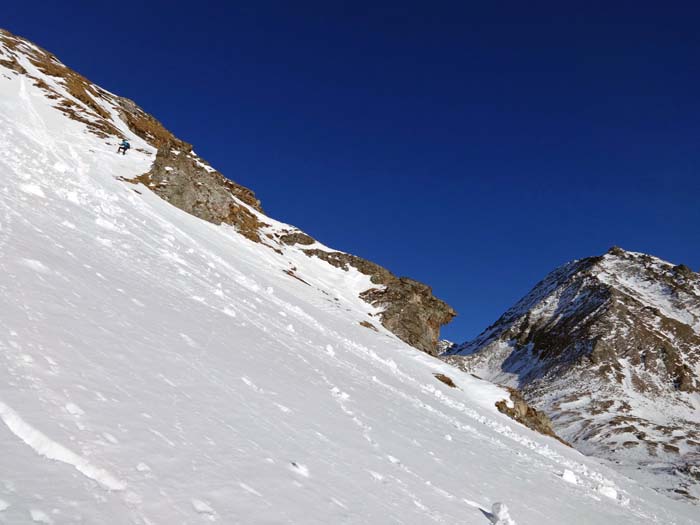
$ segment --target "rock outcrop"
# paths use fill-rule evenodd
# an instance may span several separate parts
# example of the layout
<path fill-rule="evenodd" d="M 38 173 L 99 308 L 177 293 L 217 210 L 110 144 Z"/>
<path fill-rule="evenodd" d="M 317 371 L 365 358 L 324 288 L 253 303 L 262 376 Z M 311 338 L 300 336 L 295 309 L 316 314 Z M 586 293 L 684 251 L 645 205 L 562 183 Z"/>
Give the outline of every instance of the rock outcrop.
<path fill-rule="evenodd" d="M 176 149 L 170 146 L 166 146 L 158 150 L 155 161 L 150 171 L 133 180 L 142 183 L 171 204 L 197 217 L 212 223 L 233 225 L 238 232 L 254 242 L 260 242 L 260 229 L 266 225 L 254 211 L 262 212 L 259 202 L 252 191 L 231 181 L 192 154 L 191 147 Z"/>
<path fill-rule="evenodd" d="M 551 421 L 544 412 L 535 409 L 528 404 L 522 395 L 518 390 L 512 388 L 508 388 L 510 395 L 510 404 L 506 400 L 502 400 L 496 403 L 496 407 L 503 413 L 507 415 L 516 421 L 537 432 L 554 438 L 566 445 L 571 446 L 570 444 L 560 438 L 553 429 Z"/>
<path fill-rule="evenodd" d="M 372 283 L 379 285 L 362 292 L 361 297 L 368 302 L 383 309 L 380 315 L 382 324 L 405 342 L 432 355 L 438 355 L 438 342 L 441 327 L 449 322 L 455 317 L 456 313 L 449 305 L 433 296 L 431 288 L 424 284 L 406 277 L 397 277 L 386 269 L 376 264 L 356 256 L 340 252 L 331 252 L 315 249 L 304 249 L 307 255 L 318 257 L 332 265 L 347 270 L 350 266 L 370 277 Z"/>

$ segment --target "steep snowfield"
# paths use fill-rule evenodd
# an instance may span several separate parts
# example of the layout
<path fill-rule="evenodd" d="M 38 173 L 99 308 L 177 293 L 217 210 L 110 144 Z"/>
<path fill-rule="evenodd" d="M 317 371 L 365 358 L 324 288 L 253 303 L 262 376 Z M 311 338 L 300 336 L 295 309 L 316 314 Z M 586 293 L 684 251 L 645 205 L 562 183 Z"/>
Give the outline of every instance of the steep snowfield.
<path fill-rule="evenodd" d="M 110 524 L 283 523 L 475 523 L 562 524 L 697 523 L 697 509 L 668 499 L 551 440 L 523 428 L 496 411 L 494 404 L 505 392 L 411 348 L 379 326 L 376 332 L 359 325 L 373 310 L 356 295 L 371 284 L 365 275 L 340 270 L 289 247 L 281 253 L 243 238 L 230 227 L 210 225 L 171 206 L 146 189 L 117 180 L 145 173 L 153 159 L 153 148 L 131 135 L 134 148 L 127 156 L 116 156 L 116 140 L 98 138 L 52 107 L 44 92 L 24 77 L 0 66 L 0 475 L 0 523 Z M 451 389 L 433 377 L 438 371 L 451 377 L 460 389 Z M 285 274 L 293 265 L 305 283 Z"/>

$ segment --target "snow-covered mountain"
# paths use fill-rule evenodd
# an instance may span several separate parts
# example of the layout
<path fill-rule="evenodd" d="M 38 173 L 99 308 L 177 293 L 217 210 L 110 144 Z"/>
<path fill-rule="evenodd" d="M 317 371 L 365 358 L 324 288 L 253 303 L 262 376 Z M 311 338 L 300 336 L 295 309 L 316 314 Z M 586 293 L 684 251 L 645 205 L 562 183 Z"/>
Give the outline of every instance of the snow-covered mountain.
<path fill-rule="evenodd" d="M 294 227 L 275 221 L 263 213 L 260 202 L 251 190 L 229 180 L 194 153 L 191 145 L 177 138 L 132 101 L 115 95 L 99 87 L 63 64 L 52 54 L 7 32 L 0 34 L 3 47 L 0 64 L 27 80 L 51 101 L 51 106 L 72 120 L 84 124 L 83 128 L 100 138 L 116 150 L 115 138 L 133 136 L 140 139 L 135 145 L 135 151 L 152 158 L 150 168 L 128 180 L 120 174 L 121 180 L 142 183 L 166 201 L 189 213 L 214 224 L 229 224 L 245 237 L 278 252 L 285 246 L 298 246 L 300 253 L 320 259 L 334 266 L 346 269 L 352 267 L 369 277 L 372 285 L 358 291 L 364 300 L 377 307 L 377 320 L 404 341 L 430 354 L 436 354 L 440 328 L 456 315 L 452 308 L 433 296 L 430 287 L 406 277 L 397 277 L 381 266 L 356 256 L 329 249 Z M 295 266 L 284 270 L 297 278 Z"/>
<path fill-rule="evenodd" d="M 475 340 L 451 349 L 449 361 L 483 378 L 520 389 L 528 403 L 550 415 L 557 434 L 585 453 L 614 460 L 622 471 L 655 487 L 691 498 L 700 498 L 700 276 L 685 266 L 672 264 L 651 256 L 613 248 L 604 255 L 572 262 L 554 271 Z"/>
<path fill-rule="evenodd" d="M 436 326 L 454 313 L 418 282 L 399 278 L 365 260 L 329 249 L 293 227 L 266 217 L 252 192 L 227 180 L 133 103 L 97 87 L 31 43 L 4 32 L 0 36 L 0 449 L 0 523 L 108 524 L 253 523 L 555 524 L 697 523 L 697 508 L 640 486 L 600 462 L 517 424 L 494 407 L 510 397 L 506 390 L 457 370 L 409 344 L 429 350 Z M 115 154 L 120 136 L 130 137 L 133 149 L 125 156 Z"/>

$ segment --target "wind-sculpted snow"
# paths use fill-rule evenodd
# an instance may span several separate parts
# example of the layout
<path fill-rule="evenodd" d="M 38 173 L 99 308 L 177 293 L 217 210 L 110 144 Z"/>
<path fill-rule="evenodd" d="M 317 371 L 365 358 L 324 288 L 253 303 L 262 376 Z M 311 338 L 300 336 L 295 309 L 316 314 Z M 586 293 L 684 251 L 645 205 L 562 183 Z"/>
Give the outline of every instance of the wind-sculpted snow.
<path fill-rule="evenodd" d="M 52 440 L 28 424 L 11 408 L 0 401 L 0 418 L 9 430 L 41 456 L 71 465 L 82 474 L 98 483 L 108 490 L 121 490 L 125 488 L 124 484 L 107 472 L 92 465 L 84 458 Z M 82 410 L 77 409 L 76 405 L 70 403 L 65 407 L 69 413 L 76 416 L 82 414 Z"/>
<path fill-rule="evenodd" d="M 494 408 L 508 393 L 411 348 L 381 326 L 374 332 L 358 324 L 378 312 L 357 296 L 372 283 L 359 271 L 338 269 L 293 247 L 276 251 L 246 238 L 229 226 L 212 224 L 188 215 L 141 187 L 122 182 L 149 170 L 156 150 L 137 138 L 127 156 L 116 155 L 116 140 L 99 138 L 51 106 L 44 92 L 12 69 L 0 66 L 0 451 L 0 523 L 109 524 L 285 523 L 522 524 L 629 523 L 688 524 L 696 522 L 697 510 L 639 486 L 590 458 L 514 423 Z M 450 376 L 454 389 L 437 380 L 434 373 Z"/>

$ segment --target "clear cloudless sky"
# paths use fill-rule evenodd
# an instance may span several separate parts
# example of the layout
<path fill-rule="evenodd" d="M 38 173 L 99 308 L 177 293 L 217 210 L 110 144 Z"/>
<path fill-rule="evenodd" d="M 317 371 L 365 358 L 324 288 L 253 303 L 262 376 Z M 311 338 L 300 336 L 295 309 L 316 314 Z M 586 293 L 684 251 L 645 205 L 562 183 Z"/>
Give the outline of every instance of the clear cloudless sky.
<path fill-rule="evenodd" d="M 129 2 L 61 1 L 31 2 L 4 0 L 0 26 L 35 41 L 99 85 L 135 100 L 228 177 L 255 190 L 268 214 L 299 227 L 330 246 L 374 260 L 397 273 L 426 282 L 461 314 L 443 333 L 458 342 L 475 336 L 552 269 L 571 259 L 600 254 L 614 244 L 700 268 L 700 3 L 625 1 L 548 2 L 383 2 L 379 1 Z"/>

